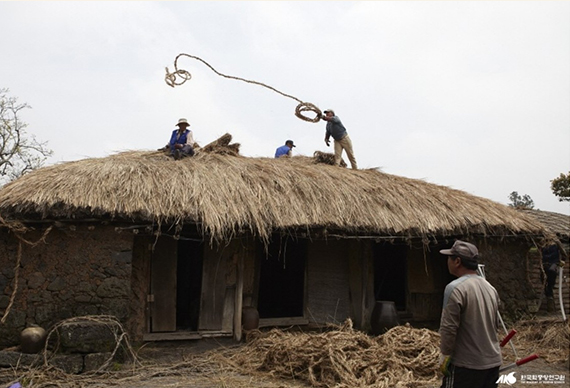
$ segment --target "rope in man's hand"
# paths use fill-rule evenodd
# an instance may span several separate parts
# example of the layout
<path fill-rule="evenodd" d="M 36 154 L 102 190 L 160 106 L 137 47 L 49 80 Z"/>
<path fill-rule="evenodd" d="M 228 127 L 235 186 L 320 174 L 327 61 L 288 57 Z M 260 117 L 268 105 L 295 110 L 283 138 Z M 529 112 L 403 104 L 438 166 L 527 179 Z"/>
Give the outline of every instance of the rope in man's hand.
<path fill-rule="evenodd" d="M 195 59 L 203 63 L 219 76 L 265 87 L 283 96 L 293 99 L 299 103 L 296 107 L 295 111 L 295 115 L 302 120 L 315 123 L 321 119 L 322 113 L 320 109 L 311 103 L 305 102 L 291 95 L 286 94 L 272 87 L 257 81 L 249 80 L 233 76 L 223 74 L 214 69 L 211 65 L 199 57 L 183 53 L 175 57 L 174 66 L 174 70 L 171 74 L 167 66 L 166 71 L 165 81 L 169 86 L 173 87 L 181 85 L 192 78 L 192 75 L 187 71 L 183 69 L 179 69 L 177 63 L 180 57 L 184 56 Z M 304 112 L 315 112 L 315 117 L 313 118 L 303 115 Z"/>

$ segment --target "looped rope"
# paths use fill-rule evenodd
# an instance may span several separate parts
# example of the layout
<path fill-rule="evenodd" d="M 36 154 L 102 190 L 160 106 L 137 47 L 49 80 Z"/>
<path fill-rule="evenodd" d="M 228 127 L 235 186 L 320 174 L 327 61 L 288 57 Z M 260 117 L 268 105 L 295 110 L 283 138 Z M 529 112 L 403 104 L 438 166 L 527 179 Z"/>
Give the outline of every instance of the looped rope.
<path fill-rule="evenodd" d="M 175 58 L 174 65 L 174 70 L 171 74 L 167 66 L 166 69 L 165 81 L 169 86 L 173 87 L 184 84 L 184 83 L 192 78 L 192 75 L 187 71 L 183 69 L 179 69 L 177 63 L 180 57 L 185 56 L 202 62 L 218 75 L 227 78 L 241 81 L 265 87 L 285 97 L 290 98 L 300 103 L 296 106 L 295 115 L 302 120 L 315 123 L 321 119 L 322 113 L 314 104 L 305 102 L 291 95 L 286 94 L 270 86 L 260 82 L 245 79 L 220 73 L 204 60 L 196 56 L 182 53 Z M 313 112 L 317 115 L 313 118 L 305 116 L 301 113 L 310 111 Z"/>
<path fill-rule="evenodd" d="M 184 70 L 177 70 L 172 73 L 169 73 L 169 69 L 167 67 L 166 69 L 166 73 L 165 80 L 168 85 L 172 87 L 174 87 L 177 85 L 181 85 L 192 78 L 192 76 L 188 71 Z M 177 81 L 177 76 L 178 76 L 182 79 L 181 81 Z"/>
<path fill-rule="evenodd" d="M 313 104 L 311 103 L 304 102 L 299 104 L 298 104 L 295 111 L 295 115 L 299 118 L 305 121 L 316 123 L 321 119 L 322 113 L 320 109 Z M 308 117 L 301 114 L 304 112 L 309 112 L 307 111 L 313 112 L 317 115 L 313 118 Z"/>

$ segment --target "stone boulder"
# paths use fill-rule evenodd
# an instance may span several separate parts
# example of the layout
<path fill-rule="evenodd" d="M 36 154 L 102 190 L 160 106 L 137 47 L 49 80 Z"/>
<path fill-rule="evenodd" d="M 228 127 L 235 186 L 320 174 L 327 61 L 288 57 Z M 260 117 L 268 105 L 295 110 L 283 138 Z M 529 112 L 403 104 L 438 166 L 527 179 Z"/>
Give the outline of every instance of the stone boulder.
<path fill-rule="evenodd" d="M 115 335 L 119 332 L 119 327 L 108 323 L 90 322 L 79 322 L 64 325 L 59 328 L 61 350 L 66 353 L 101 353 L 112 352 L 116 345 L 117 340 Z"/>

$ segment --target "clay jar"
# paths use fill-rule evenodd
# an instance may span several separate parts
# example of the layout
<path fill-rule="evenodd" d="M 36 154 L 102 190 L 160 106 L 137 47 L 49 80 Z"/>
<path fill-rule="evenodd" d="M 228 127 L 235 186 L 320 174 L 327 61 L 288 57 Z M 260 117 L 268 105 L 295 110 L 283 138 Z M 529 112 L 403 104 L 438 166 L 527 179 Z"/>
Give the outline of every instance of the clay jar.
<path fill-rule="evenodd" d="M 22 353 L 33 354 L 40 352 L 44 347 L 47 335 L 46 331 L 40 327 L 28 327 L 21 332 L 20 337 L 20 349 Z"/>

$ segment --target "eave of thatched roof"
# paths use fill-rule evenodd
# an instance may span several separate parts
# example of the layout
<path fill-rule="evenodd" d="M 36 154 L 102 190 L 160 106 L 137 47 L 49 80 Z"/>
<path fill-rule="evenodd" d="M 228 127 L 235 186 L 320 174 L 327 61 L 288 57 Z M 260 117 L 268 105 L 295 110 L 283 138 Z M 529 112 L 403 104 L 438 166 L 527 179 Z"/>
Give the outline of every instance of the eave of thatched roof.
<path fill-rule="evenodd" d="M 570 215 L 534 209 L 520 209 L 520 211 L 530 216 L 543 224 L 549 231 L 558 236 L 561 240 L 566 241 L 570 240 Z"/>
<path fill-rule="evenodd" d="M 490 235 L 519 234 L 542 235 L 545 231 L 541 224 L 509 207 L 450 188 L 371 170 L 353 170 L 315 163 L 312 158 L 303 157 L 283 158 L 252 158 L 203 152 L 194 157 L 176 161 L 160 152 L 131 151 L 102 158 L 94 158 L 60 164 L 38 169 L 0 189 L 0 215 L 20 220 L 30 217 L 56 219 L 105 217 L 116 219 L 165 223 L 200 223 L 204 233 L 218 239 L 225 239 L 234 234 L 247 230 L 262 238 L 267 238 L 273 230 L 307 229 L 317 227 L 339 230 L 350 234 L 389 235 L 415 237 L 481 234 Z"/>

